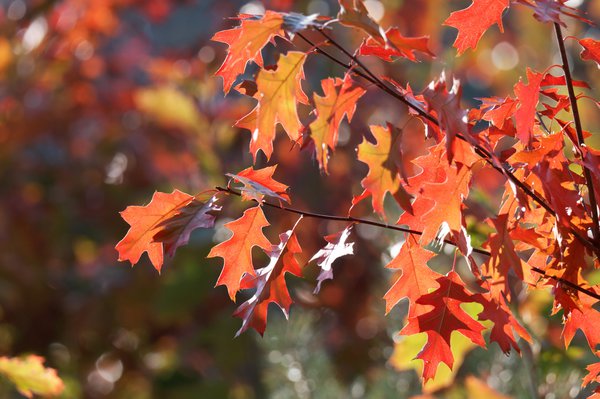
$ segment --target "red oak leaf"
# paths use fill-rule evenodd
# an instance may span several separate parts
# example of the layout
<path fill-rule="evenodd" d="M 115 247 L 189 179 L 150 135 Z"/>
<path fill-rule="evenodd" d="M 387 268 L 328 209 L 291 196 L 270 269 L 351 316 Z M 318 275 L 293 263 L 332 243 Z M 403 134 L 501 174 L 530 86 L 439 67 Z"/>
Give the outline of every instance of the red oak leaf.
<path fill-rule="evenodd" d="M 301 267 L 294 255 L 301 253 L 301 248 L 294 233 L 295 228 L 302 218 L 300 218 L 292 229 L 280 235 L 280 244 L 272 245 L 270 249 L 265 251 L 269 258 L 269 264 L 263 268 L 257 269 L 255 275 L 245 274 L 242 283 L 242 289 L 257 289 L 252 297 L 240 305 L 234 313 L 235 317 L 241 318 L 243 322 L 241 327 L 235 335 L 238 336 L 249 328 L 253 328 L 263 336 L 266 326 L 269 303 L 273 303 L 280 307 L 286 318 L 289 318 L 289 309 L 293 302 L 290 296 L 285 279 L 285 273 L 290 273 L 296 276 L 300 277 L 302 273 Z"/>
<path fill-rule="evenodd" d="M 160 272 L 164 259 L 163 246 L 162 242 L 155 241 L 154 236 L 164 228 L 161 223 L 178 214 L 181 210 L 192 202 L 195 198 L 176 189 L 172 193 L 168 194 L 167 193 L 155 192 L 150 203 L 145 206 L 128 206 L 121 214 L 122 218 L 131 226 L 124 238 L 116 245 L 116 249 L 119 253 L 119 261 L 130 261 L 132 265 L 136 264 L 144 252 L 147 252 L 151 262 L 156 270 Z"/>
<path fill-rule="evenodd" d="M 240 15 L 241 25 L 235 28 L 218 32 L 213 36 L 211 40 L 227 44 L 229 47 L 227 55 L 223 63 L 215 75 L 222 76 L 224 83 L 224 88 L 225 94 L 229 92 L 237 77 L 244 72 L 247 63 L 253 61 L 261 67 L 263 66 L 261 51 L 269 42 L 273 41 L 276 36 L 284 37 L 285 32 L 281 29 L 284 22 L 282 15 L 276 12 L 267 11 L 263 17 L 259 18 L 249 15 Z"/>
<path fill-rule="evenodd" d="M 471 170 L 465 166 L 459 169 L 454 165 L 445 168 L 446 176 L 445 181 L 440 183 L 428 183 L 423 186 L 422 191 L 422 196 L 435 201 L 436 205 L 431 208 L 429 212 L 421 216 L 421 220 L 424 225 L 423 234 L 420 241 L 425 244 L 430 242 L 437 238 L 441 240 L 449 232 L 460 234 L 463 225 L 462 216 L 462 203 L 468 197 L 470 181 L 472 176 Z"/>
<path fill-rule="evenodd" d="M 406 241 L 403 244 L 399 253 L 386 267 L 390 269 L 401 269 L 401 275 L 383 297 L 386 302 L 386 313 L 389 313 L 392 308 L 403 298 L 407 297 L 410 303 L 409 312 L 409 317 L 414 317 L 421 313 L 427 307 L 417 303 L 417 300 L 439 286 L 437 279 L 442 277 L 439 273 L 435 272 L 428 267 L 427 262 L 436 254 L 421 247 L 418 243 L 414 235 L 408 233 Z"/>
<path fill-rule="evenodd" d="M 398 28 L 391 28 L 386 31 L 388 41 L 387 45 L 383 44 L 379 41 L 370 37 L 363 43 L 359 49 L 359 54 L 376 56 L 386 61 L 392 61 L 394 57 L 403 57 L 416 62 L 415 52 L 420 52 L 435 58 L 435 55 L 428 47 L 429 36 L 413 37 L 404 37 L 400 32 Z"/>
<path fill-rule="evenodd" d="M 262 202 L 263 198 L 267 196 L 279 199 L 290 203 L 290 199 L 287 193 L 288 186 L 277 181 L 272 178 L 277 166 L 276 165 L 259 169 L 247 168 L 237 174 L 225 174 L 244 185 L 240 190 L 242 195 L 242 199 L 247 200 L 254 200 L 258 202 Z"/>
<path fill-rule="evenodd" d="M 386 42 L 385 32 L 369 15 L 367 10 L 362 0 L 339 0 L 340 10 L 338 14 L 338 18 L 341 24 L 363 30 L 373 38 L 382 43 Z"/>
<path fill-rule="evenodd" d="M 396 158 L 401 154 L 396 141 L 399 136 L 398 131 L 390 126 L 387 128 L 380 126 L 371 126 L 370 129 L 377 142 L 376 144 L 372 144 L 365 139 L 362 142 L 358 147 L 358 160 L 368 165 L 369 169 L 367 176 L 360 182 L 364 190 L 362 194 L 353 198 L 352 203 L 353 206 L 365 198 L 372 196 L 372 206 L 375 211 L 385 218 L 383 204 L 386 193 L 391 193 L 402 208 L 412 213 L 410 201 L 410 195 L 406 192 L 401 183 Z"/>
<path fill-rule="evenodd" d="M 509 7 L 510 0 L 474 0 L 468 8 L 454 12 L 447 18 L 444 24 L 458 29 L 458 35 L 454 43 L 454 47 L 457 48 L 459 56 L 469 48 L 475 49 L 479 40 L 488 28 L 493 24 L 497 24 L 501 32 L 503 32 L 502 18 L 503 11 Z"/>
<path fill-rule="evenodd" d="M 335 260 L 343 256 L 354 254 L 353 249 L 354 243 L 348 243 L 346 242 L 350 235 L 352 225 L 350 225 L 341 232 L 324 237 L 328 244 L 317 252 L 309 261 L 316 261 L 318 266 L 322 269 L 317 279 L 318 283 L 314 291 L 316 295 L 320 290 L 322 282 L 329 279 L 333 279 L 333 272 L 332 268 Z"/>
<path fill-rule="evenodd" d="M 497 343 L 505 354 L 508 354 L 512 348 L 520 354 L 520 349 L 515 338 L 515 333 L 527 341 L 531 342 L 531 337 L 525 328 L 517 321 L 508 307 L 504 298 L 500 296 L 497 300 L 492 298 L 489 294 L 485 294 L 480 302 L 484 306 L 484 310 L 477 317 L 482 321 L 489 320 L 494 323 L 490 335 L 490 341 Z"/>
<path fill-rule="evenodd" d="M 190 203 L 183 207 L 178 209 L 176 214 L 159 223 L 160 230 L 153 236 L 153 241 L 163 243 L 165 252 L 168 256 L 173 256 L 178 247 L 185 245 L 189 242 L 190 235 L 196 228 L 213 228 L 215 221 L 215 217 L 207 212 L 222 210 L 220 206 L 216 205 L 217 197 L 213 195 L 209 200 L 204 203 L 195 198 Z"/>
<path fill-rule="evenodd" d="M 438 277 L 437 282 L 440 287 L 435 291 L 422 296 L 416 303 L 423 305 L 429 305 L 431 310 L 409 318 L 408 323 L 401 331 L 401 335 L 409 335 L 423 332 L 427 333 L 428 340 L 416 358 L 424 360 L 423 379 L 426 381 L 434 377 L 439 363 L 442 362 L 452 368 L 454 360 L 450 345 L 451 332 L 457 331 L 478 345 L 484 347 L 485 343 L 481 332 L 486 328 L 471 317 L 461 307 L 461 303 L 476 302 L 477 297 L 465 290 L 464 283 L 456 272 L 452 271 L 445 276 Z"/>
<path fill-rule="evenodd" d="M 324 94 L 324 98 L 315 93 L 314 98 L 317 118 L 309 125 L 311 132 L 311 136 L 315 144 L 316 157 L 321 169 L 327 173 L 329 154 L 335 150 L 338 140 L 338 132 L 340 124 L 345 114 L 349 122 L 351 121 L 355 111 L 357 102 L 366 91 L 363 89 L 354 85 L 348 75 L 344 80 L 329 78 L 321 81 Z"/>
<path fill-rule="evenodd" d="M 277 123 L 281 124 L 291 140 L 295 141 L 299 139 L 302 126 L 299 119 L 297 108 L 297 102 L 308 104 L 308 99 L 302 89 L 301 82 L 304 78 L 303 66 L 306 58 L 306 53 L 291 51 L 280 57 L 275 70 L 261 69 L 256 79 L 257 91 L 254 96 L 258 101 L 257 106 L 247 115 L 237 122 L 236 126 L 250 130 L 252 134 L 250 144 L 250 151 L 256 162 L 257 151 L 262 150 L 268 160 L 273 152 L 273 141 L 275 137 Z"/>
<path fill-rule="evenodd" d="M 242 279 L 245 274 L 254 276 L 255 272 L 252 260 L 252 247 L 257 246 L 267 251 L 271 249 L 271 242 L 263 235 L 262 228 L 269 226 L 261 207 L 257 206 L 246 210 L 241 218 L 223 225 L 230 230 L 233 234 L 229 239 L 213 247 L 209 253 L 208 258 L 217 257 L 223 258 L 224 264 L 216 285 L 225 285 L 231 299 L 235 302 L 235 297 L 240 288 Z"/>
<path fill-rule="evenodd" d="M 517 132 L 517 136 L 522 143 L 526 145 L 530 144 L 533 137 L 533 130 L 536 118 L 536 109 L 539 98 L 540 87 L 544 74 L 535 72 L 528 68 L 527 73 L 528 84 L 524 84 L 520 79 L 513 89 L 518 102 L 518 107 L 514 114 Z"/>
<path fill-rule="evenodd" d="M 592 22 L 584 18 L 579 15 L 577 9 L 564 5 L 569 0 L 517 0 L 521 4 L 529 7 L 534 10 L 534 16 L 538 21 L 546 23 L 558 23 L 563 26 L 567 26 L 561 19 L 561 14 L 574 18 L 586 23 L 591 24 Z"/>
<path fill-rule="evenodd" d="M 593 382 L 600 382 L 600 362 L 596 362 L 598 363 L 594 363 L 587 366 L 586 369 L 588 373 L 583 379 L 582 383 L 582 387 L 584 387 L 588 385 Z M 597 356 L 600 353 L 596 353 Z"/>
<path fill-rule="evenodd" d="M 596 62 L 597 65 L 600 69 L 600 40 L 596 40 L 589 38 L 583 39 L 578 39 L 579 44 L 584 48 L 580 55 L 582 60 L 588 60 Z"/>

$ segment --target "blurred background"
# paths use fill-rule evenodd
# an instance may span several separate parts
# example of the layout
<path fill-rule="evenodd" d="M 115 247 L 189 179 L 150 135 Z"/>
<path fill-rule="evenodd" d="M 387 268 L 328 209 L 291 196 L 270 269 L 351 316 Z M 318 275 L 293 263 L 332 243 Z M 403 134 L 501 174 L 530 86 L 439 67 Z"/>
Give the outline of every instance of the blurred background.
<path fill-rule="evenodd" d="M 454 373 L 444 370 L 423 392 L 417 376 L 419 362 L 411 361 L 425 341 L 421 336 L 406 338 L 398 335 L 407 309 L 404 302 L 386 317 L 383 296 L 394 274 L 383 268 L 401 238 L 397 234 L 361 226 L 355 231 L 356 255 L 336 262 L 334 282 L 326 283 L 318 297 L 312 296 L 316 266 L 306 266 L 304 279 L 288 278 L 295 302 L 289 322 L 273 307 L 264 339 L 253 331 L 233 339 L 241 321 L 230 316 L 235 308 L 223 287 L 213 288 L 220 270 L 220 259 L 204 259 L 211 246 L 227 237 L 222 225 L 240 215 L 245 205 L 228 198 L 215 231 L 198 231 L 158 275 L 145 257 L 135 268 L 118 261 L 114 247 L 129 227 L 117 214 L 130 204 L 146 205 L 155 190 L 170 192 L 174 187 L 193 194 L 226 182 L 224 173 L 235 173 L 253 164 L 248 149 L 249 133 L 230 127 L 254 105 L 234 92 L 224 99 L 220 80 L 212 76 L 224 58 L 225 45 L 209 41 L 214 32 L 234 26 L 236 13 L 261 13 L 268 9 L 335 16 L 339 5 L 331 0 L 154 0 L 0 0 L 0 355 L 15 356 L 33 352 L 44 357 L 66 382 L 65 398 L 405 398 L 420 394 L 450 398 L 473 397 L 584 397 L 579 388 L 584 366 L 593 360 L 581 335 L 567 352 L 560 344 L 560 315 L 550 317 L 551 294 L 539 291 L 517 303 L 523 321 L 536 340 L 532 347 L 523 342 L 523 355 L 504 356 L 495 344 L 485 351 L 456 336 Z M 464 105 L 475 106 L 477 97 L 509 95 L 527 66 L 542 71 L 559 60 L 550 27 L 534 20 L 529 9 L 514 5 L 504 20 L 506 33 L 492 27 L 477 49 L 458 58 L 451 46 L 457 31 L 441 25 L 451 11 L 467 6 L 470 1 L 414 0 L 365 0 L 371 15 L 385 27 L 397 25 L 405 35 L 429 35 L 436 58 L 413 63 L 404 60 L 385 65 L 373 59 L 365 60 L 376 73 L 389 75 L 419 91 L 444 70 L 452 71 L 464 84 Z M 406 124 L 406 110 L 371 90 L 362 101 L 352 124 L 343 124 L 339 149 L 330 162 L 330 177 L 322 177 L 309 151 L 300 151 L 280 136 L 271 162 L 280 164 L 276 177 L 290 186 L 295 206 L 322 213 L 345 214 L 367 168 L 355 161 L 355 148 L 372 123 Z M 470 221 L 484 220 L 498 203 L 498 176 L 484 175 L 472 190 Z M 307 259 L 325 243 L 321 237 L 346 226 L 306 219 L 299 234 Z M 320 78 L 343 75 L 342 69 L 315 55 L 306 64 L 306 93 L 320 92 Z M 594 89 L 600 86 L 600 75 L 594 63 L 578 63 L 576 43 L 569 40 L 577 79 L 586 79 Z M 294 218 L 268 209 L 272 239 L 294 222 Z M 600 124 L 595 103 L 581 101 L 585 129 L 597 132 Z M 576 1 L 592 20 L 600 21 L 600 1 Z M 599 37 L 600 31 L 569 22 L 567 35 Z M 350 49 L 361 43 L 348 29 L 336 28 L 333 33 Z M 4 380 L 0 384 L 0 398 L 20 397 Z M 437 271 L 447 271 L 451 266 L 451 258 L 438 260 Z M 271 46 L 265 53 L 266 64 L 275 62 L 276 51 Z M 276 47 L 284 51 L 294 46 L 279 40 Z M 406 129 L 420 129 L 417 123 L 406 125 Z"/>

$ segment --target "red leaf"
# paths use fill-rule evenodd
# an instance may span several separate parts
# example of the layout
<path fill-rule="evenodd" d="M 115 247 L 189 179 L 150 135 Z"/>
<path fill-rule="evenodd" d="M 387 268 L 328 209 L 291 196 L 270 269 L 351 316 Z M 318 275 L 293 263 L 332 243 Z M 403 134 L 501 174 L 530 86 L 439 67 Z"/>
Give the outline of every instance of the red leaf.
<path fill-rule="evenodd" d="M 404 336 L 423 332 L 427 333 L 428 339 L 426 344 L 416 358 L 424 360 L 423 379 L 426 381 L 434 377 L 439 363 L 442 362 L 452 368 L 454 359 L 451 351 L 450 340 L 452 332 L 457 331 L 478 345 L 484 347 L 485 343 L 481 332 L 486 328 L 468 315 L 461 307 L 461 303 L 476 302 L 476 297 L 465 290 L 464 284 L 456 272 L 452 271 L 445 276 L 438 277 L 437 282 L 440 287 L 435 291 L 421 297 L 416 303 L 423 305 L 428 305 L 432 307 L 429 311 L 408 319 L 408 324 L 400 331 Z"/>
<path fill-rule="evenodd" d="M 316 94 L 314 96 L 317 118 L 309 125 L 311 132 L 311 136 L 315 144 L 316 157 L 320 167 L 326 174 L 328 170 L 328 166 L 329 153 L 334 151 L 337 145 L 339 126 L 345 114 L 349 122 L 351 121 L 355 111 L 357 102 L 366 91 L 354 85 L 348 75 L 344 80 L 331 78 L 325 79 L 321 82 L 324 94 L 324 98 Z"/>
<path fill-rule="evenodd" d="M 516 122 L 517 136 L 522 143 L 526 145 L 530 144 L 533 137 L 533 129 L 536 118 L 536 108 L 538 103 L 540 87 L 544 74 L 535 72 L 528 68 L 527 73 L 528 84 L 526 86 L 521 80 L 514 86 L 514 90 L 519 106 L 514 114 Z"/>
<path fill-rule="evenodd" d="M 128 206 L 121 214 L 122 218 L 131 226 L 124 238 L 116 245 L 116 249 L 119 253 L 119 261 L 130 261 L 132 265 L 136 264 L 144 252 L 147 252 L 152 264 L 156 270 L 160 272 L 164 259 L 162 242 L 158 242 L 154 240 L 154 236 L 165 227 L 161 223 L 176 215 L 183 208 L 192 202 L 195 198 L 178 190 L 174 190 L 171 194 L 155 192 L 150 203 L 145 206 Z"/>
<path fill-rule="evenodd" d="M 255 61 L 261 68 L 263 65 L 261 51 L 265 46 L 277 36 L 284 37 L 284 32 L 282 28 L 284 20 L 281 14 L 271 11 L 267 11 L 263 17 L 259 18 L 249 15 L 240 15 L 241 25 L 235 28 L 218 32 L 213 36 L 211 40 L 219 42 L 226 43 L 229 47 L 227 55 L 223 63 L 215 74 L 222 77 L 224 81 L 224 93 L 229 92 L 238 75 L 243 73 L 248 62 Z"/>
<path fill-rule="evenodd" d="M 328 244 L 317 252 L 309 261 L 316 261 L 321 270 L 320 274 L 317 278 L 318 282 L 314 292 L 316 295 L 320 290 L 322 282 L 329 279 L 333 279 L 333 272 L 332 267 L 335 260 L 343 256 L 354 254 L 353 249 L 354 243 L 346 243 L 346 240 L 349 238 L 352 227 L 350 224 L 347 228 L 340 232 L 324 237 Z"/>
<path fill-rule="evenodd" d="M 400 32 L 398 28 L 391 28 L 386 31 L 388 41 L 387 45 L 381 43 L 381 42 L 370 37 L 359 47 L 359 55 L 371 55 L 376 56 L 386 61 L 392 61 L 394 57 L 403 57 L 412 61 L 416 61 L 415 51 L 421 52 L 435 58 L 435 55 L 428 47 L 429 36 L 413 37 L 404 37 Z"/>
<path fill-rule="evenodd" d="M 262 228 L 269 226 L 261 207 L 257 206 L 246 210 L 241 218 L 223 225 L 230 230 L 233 234 L 229 239 L 213 247 L 207 257 L 219 257 L 223 258 L 224 264 L 216 285 L 226 285 L 230 298 L 235 302 L 235 297 L 241 286 L 241 281 L 245 274 L 253 276 L 255 275 L 252 259 L 252 247 L 257 246 L 267 251 L 271 249 L 271 242 L 263 235 Z"/>
<path fill-rule="evenodd" d="M 261 203 L 265 195 L 290 203 L 290 199 L 287 193 L 289 187 L 273 179 L 272 177 L 276 169 L 277 165 L 274 166 L 266 167 L 262 169 L 254 169 L 250 167 L 236 174 L 225 174 L 245 185 L 240 190 L 242 195 L 242 199 L 247 200 L 254 200 Z"/>
<path fill-rule="evenodd" d="M 502 18 L 503 11 L 508 8 L 510 3 L 509 0 L 473 0 L 473 2 L 468 8 L 454 12 L 447 18 L 444 24 L 458 29 L 458 35 L 454 43 L 454 47 L 457 48 L 459 56 L 469 48 L 475 49 L 479 40 L 488 28 L 493 24 L 497 24 L 501 32 L 503 32 Z"/>
<path fill-rule="evenodd" d="M 363 30 L 373 38 L 382 43 L 386 42 L 385 34 L 382 28 L 370 17 L 366 8 L 362 0 L 338 0 L 340 5 L 340 10 L 338 14 L 338 18 L 341 24 Z"/>
<path fill-rule="evenodd" d="M 289 318 L 289 309 L 293 302 L 289 294 L 285 279 L 285 272 L 301 277 L 301 267 L 294 255 L 302 252 L 301 248 L 294 233 L 296 227 L 302 218 L 301 217 L 290 231 L 280 234 L 280 245 L 274 245 L 266 252 L 270 260 L 268 265 L 256 270 L 256 276 L 247 274 L 242 281 L 242 289 L 256 288 L 254 295 L 249 299 L 240 305 L 234 313 L 235 317 L 241 318 L 243 322 L 241 327 L 235 335 L 238 336 L 249 328 L 253 328 L 263 336 L 267 321 L 268 305 L 273 302 L 280 307 L 286 318 Z"/>
<path fill-rule="evenodd" d="M 600 40 L 596 40 L 589 38 L 583 39 L 578 39 L 579 44 L 584 48 L 580 55 L 582 60 L 588 60 L 596 62 L 597 65 L 600 69 Z"/>
<path fill-rule="evenodd" d="M 409 317 L 413 317 L 421 314 L 423 309 L 428 307 L 417 303 L 418 299 L 427 294 L 433 289 L 438 287 L 437 279 L 442 277 L 439 273 L 435 272 L 428 267 L 427 262 L 436 254 L 421 247 L 418 243 L 414 235 L 408 234 L 406 240 L 402 246 L 398 254 L 386 267 L 390 269 L 401 269 L 401 275 L 394 283 L 384 296 L 386 303 L 386 313 L 389 313 L 392 308 L 403 298 L 408 298 L 410 303 L 409 312 Z"/>
<path fill-rule="evenodd" d="M 519 353 L 520 349 L 515 338 L 515 333 L 527 341 L 531 342 L 531 337 L 527 331 L 517 321 L 508 307 L 503 297 L 499 297 L 496 301 L 488 294 L 483 297 L 487 298 L 479 302 L 483 304 L 484 310 L 478 316 L 480 321 L 488 320 L 492 321 L 494 325 L 491 330 L 490 341 L 497 342 L 504 353 L 508 354 L 513 347 Z"/>

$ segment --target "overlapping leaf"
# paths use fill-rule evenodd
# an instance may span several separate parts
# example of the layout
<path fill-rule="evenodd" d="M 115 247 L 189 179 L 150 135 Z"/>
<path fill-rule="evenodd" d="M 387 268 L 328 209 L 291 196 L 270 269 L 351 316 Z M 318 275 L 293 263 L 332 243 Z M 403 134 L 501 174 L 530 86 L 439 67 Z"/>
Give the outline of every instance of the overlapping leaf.
<path fill-rule="evenodd" d="M 417 61 L 415 52 L 419 52 L 427 55 L 431 57 L 435 57 L 434 53 L 428 48 L 429 36 L 413 37 L 406 37 L 401 34 L 399 28 L 391 28 L 386 31 L 387 43 L 383 43 L 371 37 L 364 42 L 359 49 L 359 55 L 371 55 L 376 56 L 386 61 L 392 61 L 394 57 L 401 57 L 406 58 L 412 61 Z"/>
<path fill-rule="evenodd" d="M 276 125 L 280 122 L 291 140 L 296 141 L 300 138 L 300 132 L 302 127 L 298 114 L 297 106 L 298 102 L 308 104 L 308 99 L 301 86 L 301 82 L 304 77 L 303 67 L 306 57 L 305 53 L 291 51 L 280 57 L 275 70 L 260 70 L 256 80 L 257 91 L 254 96 L 258 100 L 258 104 L 253 111 L 236 123 L 237 126 L 251 131 L 250 151 L 256 161 L 257 152 L 261 149 L 268 159 L 273 151 L 273 142 L 276 132 Z"/>
<path fill-rule="evenodd" d="M 372 205 L 375 212 L 385 217 L 383 205 L 386 193 L 391 193 L 399 204 L 406 210 L 412 212 L 410 201 L 410 196 L 403 187 L 400 180 L 396 157 L 400 157 L 400 151 L 396 141 L 398 134 L 393 127 L 371 126 L 371 131 L 377 142 L 376 144 L 372 144 L 365 139 L 358 147 L 358 160 L 368 165 L 369 169 L 367 176 L 360 182 L 364 190 L 361 195 L 354 197 L 352 201 L 353 205 L 370 196 L 372 197 Z"/>
<path fill-rule="evenodd" d="M 408 298 L 410 303 L 409 312 L 409 316 L 419 315 L 426 306 L 421 305 L 417 302 L 420 298 L 439 286 L 437 281 L 442 275 L 430 269 L 426 262 L 436 255 L 436 254 L 421 247 L 414 235 L 408 234 L 406 240 L 402 246 L 400 252 L 386 267 L 390 269 L 401 269 L 401 274 L 384 296 L 386 303 L 386 314 L 403 298 Z"/>
<path fill-rule="evenodd" d="M 147 253 L 153 266 L 160 272 L 164 261 L 163 241 L 166 246 L 168 255 L 172 255 L 178 247 L 188 242 L 191 231 L 199 227 L 210 228 L 214 223 L 214 217 L 207 212 L 220 210 L 214 197 L 206 203 L 201 203 L 192 196 L 175 189 L 171 194 L 155 192 L 150 203 L 145 206 L 128 206 L 121 214 L 124 220 L 131 226 L 124 238 L 117 244 L 116 248 L 119 253 L 119 261 L 128 261 L 135 265 L 145 251 Z"/>
<path fill-rule="evenodd" d="M 429 305 L 431 310 L 409 318 L 408 323 L 400 332 L 404 335 L 409 335 L 424 332 L 429 336 L 427 342 L 416 358 L 424 360 L 423 379 L 426 381 L 434 377 L 439 363 L 443 362 L 451 368 L 453 364 L 453 357 L 450 346 L 451 335 L 455 330 L 468 338 L 474 343 L 482 347 L 486 345 L 481 332 L 486 328 L 468 315 L 461 307 L 462 303 L 476 302 L 475 296 L 465 290 L 464 283 L 455 271 L 451 271 L 446 276 L 442 276 L 437 279 L 438 289 L 419 298 L 417 303 L 421 305 Z"/>
<path fill-rule="evenodd" d="M 347 76 L 344 80 L 328 78 L 321 82 L 324 96 L 314 95 L 314 101 L 316 108 L 316 119 L 309 125 L 311 133 L 315 146 L 316 157 L 320 167 L 326 174 L 328 170 L 328 161 L 330 153 L 334 151 L 337 146 L 338 140 L 339 127 L 345 115 L 350 123 L 356 109 L 356 103 L 365 92 L 365 90 L 353 84 L 352 80 Z"/>
<path fill-rule="evenodd" d="M 277 36 L 284 37 L 284 32 L 282 28 L 284 20 L 282 15 L 268 10 L 262 18 L 256 18 L 250 15 L 240 15 L 239 19 L 241 20 L 240 26 L 235 28 L 218 32 L 212 38 L 213 41 L 221 42 L 227 44 L 229 47 L 227 55 L 222 65 L 216 73 L 217 76 L 222 76 L 224 83 L 224 89 L 225 93 L 229 92 L 237 77 L 244 72 L 247 63 L 251 61 L 256 62 L 259 66 L 263 67 L 263 61 L 261 52 L 264 47 Z"/>
<path fill-rule="evenodd" d="M 301 276 L 302 270 L 295 256 L 302 251 L 294 232 L 296 226 L 300 222 L 301 217 L 292 229 L 280 235 L 280 244 L 272 245 L 270 249 L 265 251 L 269 259 L 268 265 L 257 270 L 255 275 L 246 274 L 242 282 L 242 289 L 256 288 L 253 296 L 239 306 L 233 315 L 242 319 L 243 323 L 236 336 L 251 328 L 263 335 L 266 327 L 269 303 L 274 303 L 282 310 L 287 320 L 290 307 L 293 302 L 290 296 L 285 279 L 285 274 L 290 273 L 296 276 Z"/>
<path fill-rule="evenodd" d="M 259 169 L 247 168 L 237 174 L 226 174 L 235 180 L 245 185 L 240 191 L 244 200 L 254 200 L 261 203 L 263 199 L 266 196 L 278 199 L 290 203 L 290 199 L 287 193 L 289 187 L 277 181 L 272 178 L 277 166 L 276 165 Z"/>

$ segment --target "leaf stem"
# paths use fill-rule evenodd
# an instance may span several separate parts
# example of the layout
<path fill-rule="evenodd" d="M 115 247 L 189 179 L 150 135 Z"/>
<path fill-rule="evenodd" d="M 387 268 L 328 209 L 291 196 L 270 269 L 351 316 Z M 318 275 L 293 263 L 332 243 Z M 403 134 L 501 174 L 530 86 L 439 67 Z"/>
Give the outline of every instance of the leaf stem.
<path fill-rule="evenodd" d="M 286 206 L 279 204 L 270 203 L 263 200 L 260 204 L 272 208 L 278 209 L 308 218 L 313 218 L 351 223 L 364 224 L 391 230 L 400 231 L 416 235 L 422 235 L 424 232 L 403 227 L 350 216 L 341 216 L 316 213 Z M 573 289 L 596 299 L 600 300 L 600 295 L 592 290 L 581 287 L 576 284 L 553 275 L 546 275 L 544 270 L 532 266 L 531 270 L 541 275 L 546 278 L 554 280 Z M 214 188 L 218 191 L 241 197 L 241 193 L 229 187 L 222 187 L 218 186 Z M 486 250 L 474 247 L 472 252 L 487 256 L 491 256 L 490 252 Z M 444 243 L 455 246 L 459 246 L 455 242 L 445 239 Z"/>
<path fill-rule="evenodd" d="M 577 152 L 580 157 L 583 158 L 582 148 L 586 147 L 584 139 L 580 115 L 578 107 L 577 98 L 575 94 L 568 58 L 560 25 L 555 22 L 554 27 L 562 61 L 562 68 L 564 73 L 574 120 L 577 137 L 577 143 L 574 143 L 578 150 Z M 598 210 L 591 172 L 587 166 L 583 165 L 584 176 L 588 190 L 593 225 L 592 228 L 593 239 L 596 243 L 600 243 L 600 228 Z"/>

